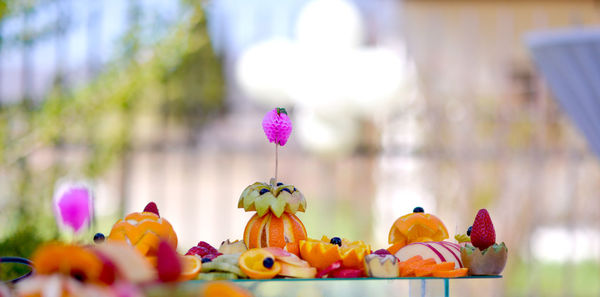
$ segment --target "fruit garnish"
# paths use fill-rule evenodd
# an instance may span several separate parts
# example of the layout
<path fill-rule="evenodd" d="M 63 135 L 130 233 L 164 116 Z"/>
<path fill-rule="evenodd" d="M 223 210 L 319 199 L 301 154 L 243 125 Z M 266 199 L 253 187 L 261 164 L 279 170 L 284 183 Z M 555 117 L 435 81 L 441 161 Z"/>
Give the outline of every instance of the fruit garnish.
<path fill-rule="evenodd" d="M 102 244 L 95 245 L 93 249 L 100 259 L 104 257 L 108 258 L 118 271 L 117 276 L 118 278 L 127 282 L 136 283 L 142 283 L 151 281 L 156 278 L 156 273 L 155 269 L 149 261 L 149 258 L 143 256 L 133 247 L 127 243 L 115 241 L 108 241 Z M 105 264 L 105 260 L 101 262 Z"/>
<path fill-rule="evenodd" d="M 316 278 L 322 278 L 325 276 L 326 276 L 333 271 L 341 268 L 342 266 L 342 262 L 343 261 L 339 260 L 332 263 L 328 266 L 321 270 L 317 273 Z"/>
<path fill-rule="evenodd" d="M 34 268 L 36 273 L 42 275 L 49 275 L 57 273 L 77 279 L 83 282 L 98 282 L 103 266 L 101 259 L 93 252 L 80 246 L 74 245 L 66 245 L 58 243 L 50 243 L 44 245 L 37 249 L 32 258 Z"/>
<path fill-rule="evenodd" d="M 406 242 L 405 241 L 401 241 L 396 243 L 395 243 L 387 249 L 390 253 L 391 254 L 396 254 L 399 250 L 405 246 L 406 246 Z"/>
<path fill-rule="evenodd" d="M 208 297 L 221 297 L 225 296 L 230 297 L 251 297 L 252 295 L 246 290 L 236 286 L 234 284 L 225 282 L 210 282 L 205 284 L 199 296 Z"/>
<path fill-rule="evenodd" d="M 378 254 L 374 253 L 369 255 L 365 256 L 365 270 L 366 274 L 370 277 L 386 278 L 391 277 L 399 277 L 399 268 L 398 261 L 396 257 L 390 254 Z"/>
<path fill-rule="evenodd" d="M 262 216 L 256 214 L 249 220 L 244 231 L 244 241 L 248 249 L 270 247 L 277 247 L 285 249 L 289 252 L 299 254 L 298 244 L 300 240 L 306 239 L 306 229 L 298 217 L 290 213 L 283 213 L 280 218 L 271 213 Z"/>
<path fill-rule="evenodd" d="M 330 243 L 336 245 L 340 246 L 340 247 L 342 246 L 342 242 L 340 238 L 338 237 L 333 237 L 332 239 L 331 237 Z"/>
<path fill-rule="evenodd" d="M 472 227 L 471 236 L 470 234 L 472 245 L 478 248 L 483 251 L 490 246 L 494 244 L 496 239 L 494 227 L 488 212 L 486 209 L 480 209 L 477 214 L 474 222 Z"/>
<path fill-rule="evenodd" d="M 432 276 L 435 277 L 450 278 L 463 277 L 467 276 L 467 274 L 469 270 L 468 268 L 459 268 L 459 269 L 444 271 L 437 271 L 433 272 Z"/>
<path fill-rule="evenodd" d="M 212 260 L 212 259 L 204 257 L 204 258 L 201 259 L 201 263 L 205 263 L 213 261 Z M 187 254 L 186 255 L 187 257 Z"/>
<path fill-rule="evenodd" d="M 274 183 L 274 179 L 269 183 L 265 183 L 257 182 L 245 188 L 240 197 L 238 203 L 238 208 L 242 208 L 246 211 L 256 211 L 260 217 L 271 211 L 275 216 L 279 217 L 285 212 L 293 214 L 299 211 L 304 212 L 306 208 L 306 201 L 303 195 L 297 188 L 292 185 L 281 184 L 277 187 Z"/>
<path fill-rule="evenodd" d="M 268 257 L 263 260 L 263 266 L 268 269 L 272 268 L 275 262 L 273 258 L 269 257 Z"/>
<path fill-rule="evenodd" d="M 331 240 L 325 236 L 320 240 L 309 239 L 300 241 L 300 252 L 301 258 L 307 261 L 312 266 L 320 270 L 324 269 L 333 263 L 339 260 L 343 261 L 343 268 L 349 268 L 362 269 L 364 264 L 364 256 L 370 253 L 370 246 L 361 241 L 356 241 L 352 242 L 346 239 L 341 239 L 342 242 L 341 247 L 335 244 L 331 244 Z"/>
<path fill-rule="evenodd" d="M 218 252 L 222 253 L 223 254 L 230 254 L 241 253 L 246 252 L 247 248 L 244 242 L 239 240 L 238 240 L 231 242 L 228 238 L 227 240 L 222 242 L 221 246 L 219 247 Z"/>
<path fill-rule="evenodd" d="M 388 250 L 384 249 L 379 249 L 372 253 L 374 254 L 382 256 L 388 255 L 392 255 L 391 254 Z"/>
<path fill-rule="evenodd" d="M 472 226 L 469 226 L 469 227 L 466 233 L 467 236 L 470 236 L 472 231 Z"/>
<path fill-rule="evenodd" d="M 281 270 L 281 266 L 278 262 L 274 262 L 272 266 L 268 268 L 263 263 L 266 258 L 274 259 L 274 255 L 267 251 L 263 249 L 251 249 L 241 254 L 240 258 L 238 263 L 242 271 L 249 277 L 253 279 L 269 279 L 275 277 Z"/>
<path fill-rule="evenodd" d="M 364 275 L 363 270 L 359 269 L 349 268 L 341 268 L 336 270 L 335 270 L 330 273 L 329 276 L 333 278 L 358 278 L 363 276 Z"/>
<path fill-rule="evenodd" d="M 416 207 L 413 209 L 413 213 L 424 213 L 424 209 L 421 207 Z"/>
<path fill-rule="evenodd" d="M 456 234 L 454 238 L 458 243 L 471 242 L 471 238 L 467 235 L 463 234 Z"/>
<path fill-rule="evenodd" d="M 190 256 L 181 256 L 179 257 L 182 268 L 181 274 L 178 281 L 185 281 L 194 279 L 200 273 L 202 265 L 200 258 L 194 256 L 188 255 Z"/>
<path fill-rule="evenodd" d="M 235 279 L 240 278 L 246 278 L 247 276 L 242 271 L 239 265 L 240 254 L 228 254 L 219 257 L 210 262 L 204 263 L 201 268 L 201 275 L 208 273 L 230 273 L 235 275 Z M 215 275 L 214 278 L 225 279 L 224 277 L 229 275 L 222 274 L 220 275 Z M 206 277 L 201 279 L 207 279 Z M 228 278 L 231 279 L 231 277 Z"/>
<path fill-rule="evenodd" d="M 418 242 L 407 245 L 394 254 L 401 262 L 411 258 L 418 256 L 424 259 L 433 258 L 437 263 L 446 262 L 452 262 L 456 263 L 456 268 L 463 268 L 462 264 L 460 251 L 461 247 L 457 244 L 450 242 L 442 241 L 438 242 Z"/>
<path fill-rule="evenodd" d="M 288 263 L 280 262 L 281 266 L 281 270 L 279 274 L 281 276 L 299 278 L 315 278 L 317 272 L 316 268 L 307 266 L 301 266 L 293 265 Z"/>
<path fill-rule="evenodd" d="M 461 257 L 465 267 L 469 268 L 469 274 L 474 275 L 499 275 L 503 270 L 506 264 L 508 251 L 504 243 L 499 244 L 495 244 L 482 251 L 468 244 L 461 249 Z"/>
<path fill-rule="evenodd" d="M 128 214 L 124 219 L 118 221 L 114 224 L 108 237 L 108 241 L 116 241 L 125 242 L 135 247 L 138 252 L 149 259 L 156 257 L 158 245 L 161 240 L 167 241 L 176 250 L 178 240 L 175 232 L 169 221 L 153 212 L 146 211 L 144 212 L 136 212 Z"/>
<path fill-rule="evenodd" d="M 162 282 L 174 282 L 178 280 L 182 273 L 182 266 L 179 257 L 173 247 L 169 243 L 165 241 L 161 241 L 158 246 L 157 257 L 157 263 L 158 279 Z"/>
<path fill-rule="evenodd" d="M 149 202 L 145 207 L 143 211 L 144 212 L 150 212 L 155 214 L 160 217 L 160 216 L 157 205 L 153 202 Z"/>
<path fill-rule="evenodd" d="M 94 243 L 98 244 L 103 242 L 105 241 L 105 237 L 104 234 L 100 233 L 96 233 L 93 238 Z"/>
<path fill-rule="evenodd" d="M 430 241 L 441 241 L 448 238 L 448 232 L 442 221 L 434 215 L 419 211 L 423 208 L 417 207 L 415 212 L 407 214 L 397 219 L 392 226 L 390 230 L 388 240 L 390 244 L 402 243 L 407 244 L 415 242 Z"/>

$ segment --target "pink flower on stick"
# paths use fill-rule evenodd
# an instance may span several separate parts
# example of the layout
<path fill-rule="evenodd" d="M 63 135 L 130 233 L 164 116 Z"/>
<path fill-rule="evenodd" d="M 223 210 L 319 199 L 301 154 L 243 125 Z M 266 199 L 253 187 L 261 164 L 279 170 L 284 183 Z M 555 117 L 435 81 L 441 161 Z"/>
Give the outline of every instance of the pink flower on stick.
<path fill-rule="evenodd" d="M 278 146 L 284 146 L 287 142 L 292 130 L 292 125 L 291 121 L 288 116 L 285 108 L 275 108 L 267 113 L 263 119 L 262 123 L 263 129 L 270 143 L 275 143 L 275 171 L 274 184 L 276 184 L 278 173 Z"/>
<path fill-rule="evenodd" d="M 267 113 L 263 119 L 262 124 L 263 129 L 270 143 L 276 142 L 275 143 L 283 147 L 287 142 L 292 130 L 292 125 L 291 121 L 288 116 L 285 108 L 275 108 Z"/>
<path fill-rule="evenodd" d="M 58 225 L 62 228 L 70 227 L 76 233 L 77 233 L 89 225 L 93 214 L 93 206 L 92 195 L 90 189 L 84 185 L 78 184 L 62 184 L 55 193 L 53 202 L 54 206 L 55 215 Z"/>

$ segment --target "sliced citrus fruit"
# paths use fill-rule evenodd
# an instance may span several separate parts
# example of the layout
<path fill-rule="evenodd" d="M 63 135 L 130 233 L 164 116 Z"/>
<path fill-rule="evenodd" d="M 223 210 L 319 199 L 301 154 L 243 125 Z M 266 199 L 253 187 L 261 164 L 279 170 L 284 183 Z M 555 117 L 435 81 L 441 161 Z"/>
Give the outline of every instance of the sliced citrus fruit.
<path fill-rule="evenodd" d="M 341 246 L 331 243 L 331 241 L 328 237 L 324 236 L 321 240 L 309 239 L 305 240 L 301 240 L 299 246 L 301 258 L 307 261 L 312 266 L 320 270 L 323 270 L 338 260 L 342 260 L 342 268 L 349 268 L 362 269 L 364 265 L 364 257 L 370 253 L 370 246 L 361 241 L 355 241 L 353 242 L 346 239 L 340 239 Z"/>
<path fill-rule="evenodd" d="M 444 271 L 437 271 L 433 272 L 433 277 L 440 277 L 449 278 L 462 277 L 466 276 L 468 271 L 468 268 L 459 268 L 459 269 Z"/>
<path fill-rule="evenodd" d="M 201 270 L 202 264 L 200 258 L 196 256 L 192 255 L 185 256 L 180 256 L 180 260 L 182 264 L 182 272 L 180 278 L 181 281 L 191 280 L 197 277 Z"/>
<path fill-rule="evenodd" d="M 239 265 L 242 271 L 249 277 L 253 279 L 269 279 L 275 277 L 281 270 L 281 266 L 279 262 L 275 262 L 275 256 L 267 250 L 263 249 L 251 249 L 241 254 L 239 261 Z"/>

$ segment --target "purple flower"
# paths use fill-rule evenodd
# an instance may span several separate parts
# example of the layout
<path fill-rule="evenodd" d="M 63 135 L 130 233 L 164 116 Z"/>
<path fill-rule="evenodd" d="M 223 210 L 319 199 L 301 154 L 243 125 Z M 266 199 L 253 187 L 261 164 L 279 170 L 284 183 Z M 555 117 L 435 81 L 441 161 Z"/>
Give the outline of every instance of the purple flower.
<path fill-rule="evenodd" d="M 59 227 L 63 228 L 68 227 L 72 228 L 74 232 L 78 232 L 89 225 L 93 214 L 93 203 L 91 190 L 85 184 L 78 184 L 66 183 L 61 185 L 55 193 L 53 202 L 55 214 Z"/>

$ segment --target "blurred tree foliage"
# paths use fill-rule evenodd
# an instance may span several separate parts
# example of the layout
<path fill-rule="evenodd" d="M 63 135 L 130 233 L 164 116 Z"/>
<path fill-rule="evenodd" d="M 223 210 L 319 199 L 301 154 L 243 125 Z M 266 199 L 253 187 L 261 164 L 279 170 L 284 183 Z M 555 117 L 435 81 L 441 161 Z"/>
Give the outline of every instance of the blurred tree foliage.
<path fill-rule="evenodd" d="M 223 93 L 223 77 L 220 60 L 213 51 L 207 29 L 205 13 L 201 2 L 181 1 L 180 5 L 185 13 L 175 24 L 167 24 L 166 33 L 159 38 L 140 23 L 143 12 L 137 1 L 130 1 L 127 30 L 118 46 L 118 54 L 90 81 L 79 87 L 69 86 L 58 72 L 55 85 L 38 104 L 24 98 L 20 103 L 0 105 L 0 208 L 0 256 L 10 255 L 27 257 L 39 242 L 57 237 L 51 203 L 54 184 L 58 178 L 74 172 L 86 178 L 97 178 L 123 159 L 134 146 L 137 123 L 143 117 L 151 116 L 161 122 L 173 123 L 189 131 L 195 131 L 208 119 L 224 110 Z M 38 9 L 45 9 L 52 1 L 0 1 L 0 27 L 7 18 L 19 18 Z M 3 43 L 14 42 L 13 46 L 23 46 L 44 38 L 50 30 L 42 29 L 39 33 L 24 29 L 20 36 L 2 36 Z M 81 152 L 84 156 L 75 169 L 59 152 L 68 149 Z M 33 165 L 32 158 L 37 152 L 51 150 L 51 161 L 42 167 Z"/>

